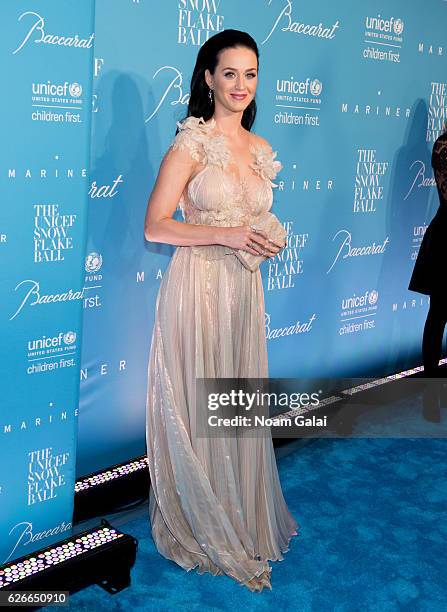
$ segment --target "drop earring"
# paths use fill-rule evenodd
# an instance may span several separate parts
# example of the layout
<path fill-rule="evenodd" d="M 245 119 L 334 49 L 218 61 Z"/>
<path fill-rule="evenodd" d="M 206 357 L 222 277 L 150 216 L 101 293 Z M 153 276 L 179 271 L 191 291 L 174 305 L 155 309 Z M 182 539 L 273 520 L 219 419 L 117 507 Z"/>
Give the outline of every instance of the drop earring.
<path fill-rule="evenodd" d="M 213 90 L 211 89 L 209 89 L 209 93 L 208 94 L 210 105 L 214 104 L 213 103 Z"/>

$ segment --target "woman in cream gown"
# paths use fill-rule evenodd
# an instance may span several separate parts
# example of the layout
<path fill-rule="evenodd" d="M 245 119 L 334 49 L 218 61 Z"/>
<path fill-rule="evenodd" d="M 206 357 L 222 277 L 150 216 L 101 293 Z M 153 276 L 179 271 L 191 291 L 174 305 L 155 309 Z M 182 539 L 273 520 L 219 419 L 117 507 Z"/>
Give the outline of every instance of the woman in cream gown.
<path fill-rule="evenodd" d="M 158 293 L 148 368 L 147 411 L 147 453 L 151 479 L 149 505 L 153 539 L 159 552 L 188 571 L 197 568 L 198 573 L 225 574 L 253 590 L 261 590 L 259 576 L 269 587 L 270 561 L 282 560 L 292 535 L 296 535 L 297 524 L 287 507 L 281 488 L 271 436 L 206 438 L 196 436 L 196 411 L 206 408 L 195 401 L 195 378 L 268 378 L 268 369 L 263 286 L 259 267 L 253 272 L 243 266 L 230 247 L 219 245 L 199 246 L 178 246 L 162 279 Z M 227 168 L 232 159 L 225 135 L 217 130 L 215 119 L 205 122 L 203 117 L 189 116 L 182 122 L 170 148 L 187 150 L 193 159 L 202 163 L 203 169 L 189 181 L 179 203 L 185 223 L 228 226 L 255 223 L 258 216 L 272 206 L 274 178 L 282 166 L 271 147 L 250 145 L 252 175 L 238 182 Z"/>

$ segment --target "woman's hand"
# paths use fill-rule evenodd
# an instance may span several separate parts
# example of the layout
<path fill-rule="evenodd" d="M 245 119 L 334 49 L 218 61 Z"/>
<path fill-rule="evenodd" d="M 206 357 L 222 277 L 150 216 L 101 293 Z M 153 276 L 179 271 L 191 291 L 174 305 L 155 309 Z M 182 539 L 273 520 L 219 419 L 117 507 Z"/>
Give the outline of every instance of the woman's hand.
<path fill-rule="evenodd" d="M 226 227 L 220 228 L 222 231 L 222 239 L 221 243 L 232 248 L 244 250 L 255 255 L 262 255 L 266 257 L 273 257 L 285 246 L 277 244 L 272 240 L 268 238 L 267 234 L 261 229 L 254 230 L 249 226 L 237 226 L 235 227 Z"/>

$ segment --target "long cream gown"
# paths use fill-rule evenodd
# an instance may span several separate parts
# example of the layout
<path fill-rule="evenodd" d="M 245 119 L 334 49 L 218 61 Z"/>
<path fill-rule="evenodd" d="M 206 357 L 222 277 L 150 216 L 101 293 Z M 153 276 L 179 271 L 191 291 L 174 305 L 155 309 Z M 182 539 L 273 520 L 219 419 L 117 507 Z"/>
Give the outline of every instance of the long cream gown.
<path fill-rule="evenodd" d="M 159 552 L 188 571 L 197 567 L 198 573 L 227 574 L 242 583 L 271 569 L 268 562 L 282 559 L 298 526 L 286 505 L 281 488 L 271 436 L 210 438 L 195 437 L 196 410 L 205 410 L 195 402 L 194 377 L 245 377 L 268 378 L 263 285 L 259 268 L 253 273 L 243 266 L 229 247 L 215 246 L 178 246 L 162 279 L 156 303 L 155 319 L 148 368 L 147 407 L 147 449 L 151 480 L 149 506 L 152 536 Z M 253 172 L 244 180 L 238 180 L 231 171 L 231 157 L 224 135 L 216 130 L 216 122 L 190 116 L 182 122 L 170 148 L 185 148 L 203 166 L 188 184 L 179 203 L 186 223 L 235 226 L 256 221 L 256 215 L 271 208 L 273 198 L 272 181 L 281 165 L 271 147 L 250 145 Z"/>

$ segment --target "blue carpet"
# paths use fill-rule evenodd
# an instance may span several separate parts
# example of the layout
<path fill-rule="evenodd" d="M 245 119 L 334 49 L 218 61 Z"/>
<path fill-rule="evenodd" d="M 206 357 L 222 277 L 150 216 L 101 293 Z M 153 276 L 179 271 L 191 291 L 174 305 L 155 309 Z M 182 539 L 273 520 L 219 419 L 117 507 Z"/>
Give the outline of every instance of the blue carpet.
<path fill-rule="evenodd" d="M 404 610 L 434 612 L 447 610 L 447 586 L 444 574 L 447 534 L 447 477 L 445 467 L 447 439 L 377 439 L 321 439 L 312 441 L 290 454 L 277 460 L 286 501 L 300 525 L 300 535 L 292 538 L 290 548 L 282 562 L 273 563 L 272 580 L 273 591 L 265 590 L 261 593 L 252 593 L 226 576 L 199 575 L 192 571 L 188 573 L 158 554 L 151 539 L 146 505 L 139 516 L 118 528 L 140 540 L 136 563 L 132 570 L 132 586 L 113 596 L 94 585 L 71 596 L 69 609 L 83 611 L 141 610 L 202 612 L 214 610 L 269 610 L 273 607 L 283 610 L 306 611 L 365 611 L 395 612 Z"/>

